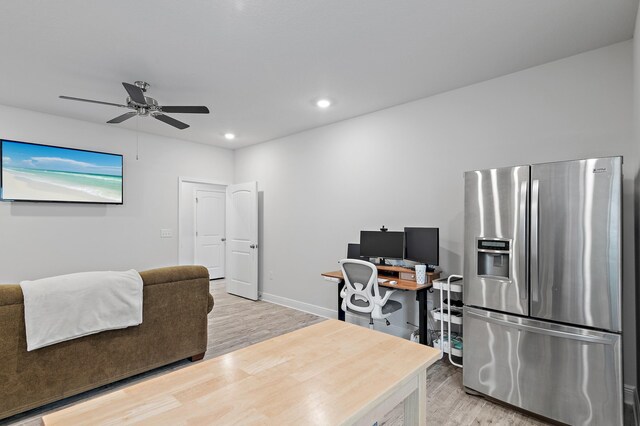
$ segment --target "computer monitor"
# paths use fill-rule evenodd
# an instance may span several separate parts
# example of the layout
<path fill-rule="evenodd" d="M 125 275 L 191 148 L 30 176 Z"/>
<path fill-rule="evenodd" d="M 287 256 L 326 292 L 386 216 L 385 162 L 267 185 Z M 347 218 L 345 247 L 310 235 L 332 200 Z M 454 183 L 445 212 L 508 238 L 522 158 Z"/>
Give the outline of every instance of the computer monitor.
<path fill-rule="evenodd" d="M 407 227 L 404 228 L 405 238 L 405 259 L 429 265 L 439 265 L 439 228 L 429 228 Z"/>
<path fill-rule="evenodd" d="M 368 259 L 360 255 L 360 244 L 353 243 L 349 243 L 347 249 L 347 258 L 350 259 L 356 259 L 360 260 L 364 259 Z"/>
<path fill-rule="evenodd" d="M 361 231 L 360 238 L 360 256 L 369 257 L 377 257 L 382 258 L 382 263 L 384 263 L 384 258 L 389 258 L 402 259 L 404 254 L 404 232 L 380 231 Z"/>

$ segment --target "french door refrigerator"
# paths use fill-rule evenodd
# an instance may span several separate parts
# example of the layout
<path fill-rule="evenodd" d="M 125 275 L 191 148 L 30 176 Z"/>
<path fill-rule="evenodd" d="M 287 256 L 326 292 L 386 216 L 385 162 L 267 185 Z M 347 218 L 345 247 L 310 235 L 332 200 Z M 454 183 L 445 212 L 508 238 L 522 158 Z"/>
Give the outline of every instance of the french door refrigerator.
<path fill-rule="evenodd" d="M 573 425 L 623 425 L 623 396 L 621 343 L 621 223 L 622 157 L 610 157 L 465 172 L 464 315 L 465 340 L 463 382 L 466 388 L 557 421 Z"/>

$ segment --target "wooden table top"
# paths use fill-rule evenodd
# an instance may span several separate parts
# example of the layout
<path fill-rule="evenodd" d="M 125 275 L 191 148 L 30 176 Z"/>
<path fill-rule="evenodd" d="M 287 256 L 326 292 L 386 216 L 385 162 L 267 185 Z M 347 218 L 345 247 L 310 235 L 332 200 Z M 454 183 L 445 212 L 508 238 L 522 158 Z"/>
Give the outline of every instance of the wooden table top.
<path fill-rule="evenodd" d="M 142 424 L 166 425 L 255 424 L 294 424 L 298 425 L 325 424 L 337 425 L 354 421 L 391 395 L 397 388 L 436 361 L 441 351 L 393 336 L 337 320 L 328 320 L 317 324 L 130 386 L 45 416 L 43 420 L 45 425 L 119 425 Z"/>
<path fill-rule="evenodd" d="M 404 280 L 397 277 L 388 276 L 383 274 L 378 274 L 378 278 L 397 281 L 397 284 L 393 285 L 388 283 L 379 283 L 379 286 L 388 287 L 386 288 L 405 290 L 412 291 L 416 291 L 432 287 L 432 283 L 418 284 L 412 280 Z M 322 276 L 331 278 L 344 279 L 343 276 L 342 271 L 337 271 L 326 272 L 321 274 Z"/>

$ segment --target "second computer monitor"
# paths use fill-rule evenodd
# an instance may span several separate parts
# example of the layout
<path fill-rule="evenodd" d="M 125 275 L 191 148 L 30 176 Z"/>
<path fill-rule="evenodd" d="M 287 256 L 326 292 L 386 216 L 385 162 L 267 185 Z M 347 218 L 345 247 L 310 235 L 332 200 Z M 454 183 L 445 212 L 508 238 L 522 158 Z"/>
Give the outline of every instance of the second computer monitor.
<path fill-rule="evenodd" d="M 347 258 L 350 259 L 359 259 L 361 260 L 366 259 L 360 255 L 360 244 L 354 243 L 348 243 L 347 254 Z"/>
<path fill-rule="evenodd" d="M 439 228 L 417 228 L 407 227 L 405 230 L 405 259 L 429 265 L 439 265 Z"/>
<path fill-rule="evenodd" d="M 389 231 L 385 232 L 377 231 L 361 231 L 360 238 L 360 255 L 366 257 L 392 258 L 397 259 L 402 259 L 404 254 L 404 232 L 395 232 Z"/>

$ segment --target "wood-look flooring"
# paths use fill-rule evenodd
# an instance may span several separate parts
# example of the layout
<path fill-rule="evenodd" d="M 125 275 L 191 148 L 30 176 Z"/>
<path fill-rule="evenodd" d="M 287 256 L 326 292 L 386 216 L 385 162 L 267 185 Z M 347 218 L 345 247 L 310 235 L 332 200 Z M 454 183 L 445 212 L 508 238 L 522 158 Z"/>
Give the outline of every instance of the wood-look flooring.
<path fill-rule="evenodd" d="M 209 359 L 252 344 L 322 321 L 320 317 L 262 301 L 256 302 L 229 295 L 225 292 L 224 281 L 213 281 L 210 288 L 215 300 L 215 306 L 209 317 L 209 333 L 208 348 L 205 359 Z M 445 361 L 439 361 L 428 370 L 427 381 L 427 424 L 440 425 L 543 425 L 548 424 L 481 398 L 468 395 L 463 391 L 461 370 Z M 41 417 L 48 413 L 161 374 L 190 365 L 190 361 L 182 361 L 109 385 L 0 421 L 0 426 L 33 426 L 41 424 Z M 379 424 L 389 426 L 402 426 L 404 412 L 402 403 L 385 416 Z"/>

